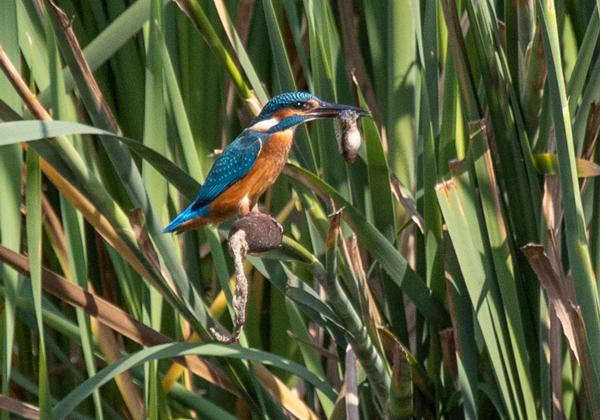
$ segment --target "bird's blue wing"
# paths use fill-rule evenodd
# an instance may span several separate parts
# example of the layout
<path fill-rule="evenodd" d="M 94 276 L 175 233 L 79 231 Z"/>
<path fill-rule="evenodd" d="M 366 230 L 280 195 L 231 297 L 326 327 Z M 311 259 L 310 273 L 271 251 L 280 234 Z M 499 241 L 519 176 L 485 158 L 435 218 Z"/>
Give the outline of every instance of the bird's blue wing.
<path fill-rule="evenodd" d="M 253 166 L 268 135 L 261 133 L 247 131 L 243 131 L 223 152 L 216 160 L 199 192 L 197 197 L 192 207 L 199 208 L 209 203 L 213 200 L 231 185 L 247 174 Z"/>
<path fill-rule="evenodd" d="M 206 216 L 206 206 L 230 186 L 248 173 L 254 164 L 261 150 L 262 146 L 267 140 L 269 134 L 263 133 L 252 132 L 245 130 L 230 144 L 216 160 L 198 194 L 197 198 L 184 210 L 174 219 L 170 223 L 163 231 L 168 232 L 175 230 L 182 224 L 199 216 Z"/>

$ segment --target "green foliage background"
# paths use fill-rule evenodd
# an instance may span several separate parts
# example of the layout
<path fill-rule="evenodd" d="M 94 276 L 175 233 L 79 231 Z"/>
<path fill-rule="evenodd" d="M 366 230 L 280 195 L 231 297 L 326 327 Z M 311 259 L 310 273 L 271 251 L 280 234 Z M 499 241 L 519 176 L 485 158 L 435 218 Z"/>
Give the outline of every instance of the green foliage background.
<path fill-rule="evenodd" d="M 56 1 L 63 13 L 47 1 L 5 0 L 0 3 L 0 183 L 1 375 L 0 415 L 51 418 L 229 418 L 237 417 L 362 418 L 600 418 L 600 302 L 598 296 L 600 265 L 600 191 L 597 142 L 600 131 L 600 61 L 598 50 L 600 0 L 457 1 L 179 0 Z M 285 236 L 281 249 L 247 258 L 250 293 L 247 320 L 239 345 L 217 344 L 208 328 L 231 328 L 231 301 L 234 272 L 226 241 L 228 224 L 175 237 L 161 233 L 162 227 L 194 197 L 219 150 L 240 132 L 272 94 L 306 89 L 325 100 L 369 107 L 374 118 L 362 120 L 363 143 L 357 163 L 348 166 L 341 157 L 331 121 L 319 121 L 298 129 L 290 163 L 260 206 L 283 222 Z"/>

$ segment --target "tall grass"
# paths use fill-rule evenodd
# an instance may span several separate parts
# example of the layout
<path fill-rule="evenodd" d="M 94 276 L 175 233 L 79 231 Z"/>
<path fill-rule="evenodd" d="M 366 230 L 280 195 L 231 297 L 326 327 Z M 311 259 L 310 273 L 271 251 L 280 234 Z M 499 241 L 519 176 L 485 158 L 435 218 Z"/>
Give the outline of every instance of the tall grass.
<path fill-rule="evenodd" d="M 594 0 L 465 1 L 437 0 L 399 2 L 290 0 L 200 1 L 196 0 L 10 1 L 0 4 L 0 221 L 1 371 L 0 416 L 35 418 L 251 418 L 383 418 L 600 418 L 600 297 L 600 191 L 597 141 L 600 134 L 599 6 Z M 285 229 L 281 248 L 247 258 L 245 268 L 251 286 L 246 321 L 238 344 L 217 344 L 209 329 L 231 329 L 235 272 L 227 247 L 228 223 L 176 236 L 162 234 L 162 227 L 194 197 L 218 150 L 234 138 L 274 93 L 306 89 L 326 100 L 369 107 L 374 118 L 362 120 L 363 145 L 353 166 L 342 160 L 331 121 L 319 121 L 298 129 L 292 155 L 284 173 L 262 200 L 261 210 L 277 217 Z"/>

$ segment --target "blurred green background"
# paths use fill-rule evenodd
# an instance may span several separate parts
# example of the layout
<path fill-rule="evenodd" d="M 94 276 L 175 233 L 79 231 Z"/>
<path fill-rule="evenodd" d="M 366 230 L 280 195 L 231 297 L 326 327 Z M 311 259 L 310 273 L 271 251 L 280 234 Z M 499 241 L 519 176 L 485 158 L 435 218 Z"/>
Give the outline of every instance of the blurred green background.
<path fill-rule="evenodd" d="M 600 419 L 600 302 L 598 296 L 600 264 L 600 191 L 597 141 L 600 133 L 599 0 L 423 0 L 419 1 L 317 0 L 120 0 L 86 1 L 7 0 L 0 2 L 0 203 L 1 417 L 50 418 L 415 418 Z M 281 249 L 248 257 L 245 267 L 251 289 L 246 321 L 239 345 L 215 343 L 208 328 L 232 329 L 234 272 L 226 241 L 230 223 L 176 236 L 161 233 L 167 222 L 194 198 L 218 151 L 232 140 L 274 93 L 308 90 L 324 100 L 368 107 L 374 118 L 362 120 L 363 145 L 353 166 L 343 161 L 331 121 L 318 121 L 298 129 L 290 161 L 276 184 L 264 195 L 260 209 L 279 218 L 285 235 Z"/>

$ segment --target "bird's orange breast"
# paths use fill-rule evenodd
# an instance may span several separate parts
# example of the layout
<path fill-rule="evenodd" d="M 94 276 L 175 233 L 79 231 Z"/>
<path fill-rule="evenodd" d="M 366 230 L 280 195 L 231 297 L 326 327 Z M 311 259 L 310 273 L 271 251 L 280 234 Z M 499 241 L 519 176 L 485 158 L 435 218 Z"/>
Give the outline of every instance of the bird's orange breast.
<path fill-rule="evenodd" d="M 238 181 L 232 185 L 214 200 L 209 206 L 209 223 L 217 223 L 228 218 L 235 216 L 238 212 L 244 214 L 255 205 L 260 197 L 275 181 L 281 172 L 288 158 L 293 139 L 294 129 L 289 129 L 270 136 L 263 146 L 256 161 L 248 173 Z"/>

